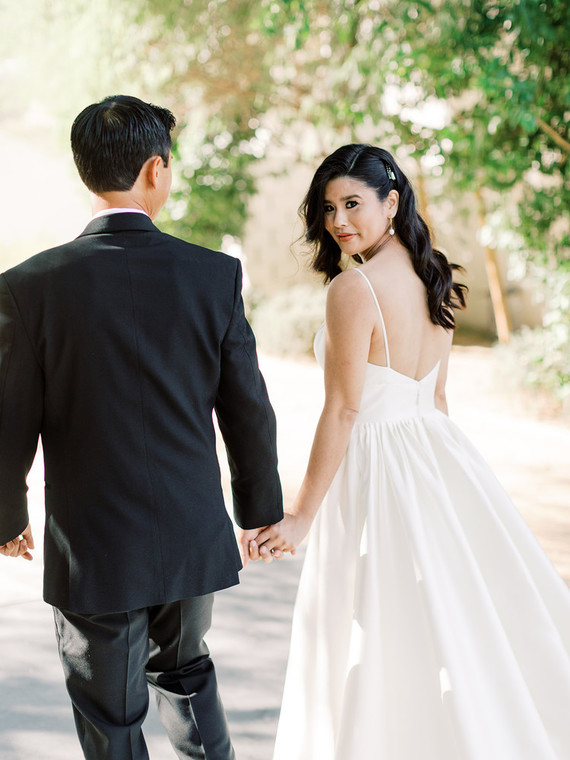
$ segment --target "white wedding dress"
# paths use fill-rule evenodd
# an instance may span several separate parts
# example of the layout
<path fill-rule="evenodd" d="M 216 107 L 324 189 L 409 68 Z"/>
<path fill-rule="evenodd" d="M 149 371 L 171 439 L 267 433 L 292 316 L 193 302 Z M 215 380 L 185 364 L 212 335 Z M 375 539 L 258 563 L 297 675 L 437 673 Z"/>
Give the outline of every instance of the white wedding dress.
<path fill-rule="evenodd" d="M 274 760 L 570 760 L 570 592 L 478 452 L 452 421 L 433 405 L 438 366 L 418 381 L 391 369 L 385 327 L 382 319 L 388 366 L 368 365 L 360 409 L 344 459 L 312 527 L 294 615 L 291 645 Z M 323 363 L 324 337 L 322 328 L 314 343 L 318 360 Z"/>

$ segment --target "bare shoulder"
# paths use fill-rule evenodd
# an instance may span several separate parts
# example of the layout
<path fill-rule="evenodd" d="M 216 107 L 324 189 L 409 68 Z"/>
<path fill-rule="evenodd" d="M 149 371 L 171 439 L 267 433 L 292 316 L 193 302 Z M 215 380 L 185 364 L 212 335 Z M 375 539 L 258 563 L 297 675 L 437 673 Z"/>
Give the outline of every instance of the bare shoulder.
<path fill-rule="evenodd" d="M 362 324 L 375 319 L 376 311 L 373 301 L 369 294 L 367 284 L 354 268 L 343 272 L 335 277 L 328 288 L 326 308 L 328 322 L 337 317 L 349 323 L 357 322 Z"/>
<path fill-rule="evenodd" d="M 354 288 L 358 288 L 363 284 L 363 279 L 357 271 L 356 269 L 347 269 L 336 276 L 331 282 L 329 288 L 329 293 L 344 293 L 351 292 Z"/>
<path fill-rule="evenodd" d="M 367 287 L 365 282 L 355 269 L 349 269 L 336 276 L 332 281 L 328 289 L 327 298 L 327 304 L 336 304 L 353 306 L 355 302 L 362 301 L 362 295 Z"/>

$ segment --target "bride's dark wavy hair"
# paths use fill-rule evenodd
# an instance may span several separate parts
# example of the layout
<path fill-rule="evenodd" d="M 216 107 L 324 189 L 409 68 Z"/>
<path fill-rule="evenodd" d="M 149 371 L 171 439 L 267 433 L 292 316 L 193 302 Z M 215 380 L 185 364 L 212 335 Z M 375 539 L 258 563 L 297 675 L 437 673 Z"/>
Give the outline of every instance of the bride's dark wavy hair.
<path fill-rule="evenodd" d="M 375 190 L 380 201 L 384 200 L 393 188 L 399 192 L 399 207 L 393 222 L 397 235 L 410 254 L 415 271 L 427 288 L 427 301 L 431 322 L 448 329 L 456 327 L 453 309 L 465 308 L 466 285 L 453 282 L 453 270 L 463 270 L 459 265 L 449 263 L 444 254 L 432 247 L 428 226 L 417 211 L 414 194 L 409 181 L 387 150 L 364 144 L 350 144 L 340 148 L 326 158 L 317 170 L 299 212 L 305 224 L 305 240 L 312 246 L 314 253 L 311 263 L 312 269 L 325 275 L 326 284 L 342 271 L 340 264 L 341 250 L 333 238 L 325 229 L 324 207 L 325 189 L 328 182 L 339 177 L 349 177 L 360 181 Z"/>

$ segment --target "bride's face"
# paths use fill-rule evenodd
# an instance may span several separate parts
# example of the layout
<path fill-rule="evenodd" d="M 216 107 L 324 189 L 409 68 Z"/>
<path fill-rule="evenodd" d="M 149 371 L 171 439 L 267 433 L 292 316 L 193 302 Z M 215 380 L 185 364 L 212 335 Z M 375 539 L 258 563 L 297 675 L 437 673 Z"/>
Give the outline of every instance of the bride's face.
<path fill-rule="evenodd" d="M 390 215 L 394 215 L 388 198 L 380 202 L 375 190 L 358 180 L 348 177 L 339 177 L 328 182 L 325 188 L 324 211 L 326 229 L 338 244 L 342 252 L 350 256 L 375 248 L 388 231 L 390 223 Z"/>

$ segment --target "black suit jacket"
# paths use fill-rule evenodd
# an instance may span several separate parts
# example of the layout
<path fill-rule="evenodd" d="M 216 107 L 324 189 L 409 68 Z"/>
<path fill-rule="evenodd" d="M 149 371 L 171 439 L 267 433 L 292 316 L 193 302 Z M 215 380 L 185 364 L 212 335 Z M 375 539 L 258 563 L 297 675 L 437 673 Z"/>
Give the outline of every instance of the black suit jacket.
<path fill-rule="evenodd" d="M 241 564 L 232 525 L 223 502 L 212 414 L 215 409 L 231 466 L 235 519 L 242 528 L 255 528 L 282 518 L 282 500 L 277 468 L 274 415 L 258 368 L 254 337 L 244 315 L 241 293 L 241 268 L 237 259 L 189 244 L 160 232 L 144 214 L 122 213 L 94 219 L 76 240 L 33 257 L 0 276 L 0 545 L 19 534 L 27 524 L 26 479 L 41 434 L 45 464 L 46 512 L 44 598 L 49 604 L 72 611 L 90 613 L 135 609 L 207 593 L 237 583 Z"/>

